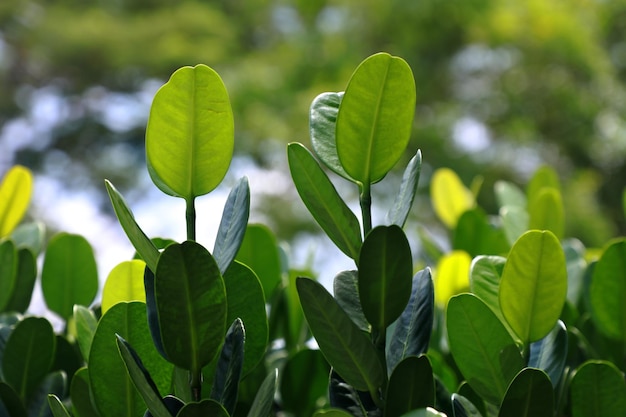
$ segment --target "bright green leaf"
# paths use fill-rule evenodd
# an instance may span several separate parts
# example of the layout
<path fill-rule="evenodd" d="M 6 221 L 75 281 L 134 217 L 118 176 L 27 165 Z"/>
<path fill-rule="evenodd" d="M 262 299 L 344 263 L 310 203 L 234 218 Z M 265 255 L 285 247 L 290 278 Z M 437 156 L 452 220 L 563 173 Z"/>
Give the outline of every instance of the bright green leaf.
<path fill-rule="evenodd" d="M 115 304 L 120 302 L 137 301 L 146 302 L 144 286 L 144 271 L 147 264 L 141 260 L 132 260 L 130 261 L 125 261 L 119 264 L 112 269 L 104 285 L 102 293 L 102 303 L 101 305 L 103 314 Z"/>
<path fill-rule="evenodd" d="M 17 165 L 11 168 L 5 175 L 0 185 L 0 238 L 10 234 L 22 219 L 27 210 L 31 197 L 33 185 L 33 180 L 31 171 L 23 166 Z"/>
<path fill-rule="evenodd" d="M 554 414 L 554 394 L 550 380 L 546 374 L 542 370 L 530 368 L 525 368 L 515 377 L 508 388 L 499 410 L 498 417 L 552 417 Z"/>
<path fill-rule="evenodd" d="M 434 283 L 435 287 L 434 293 L 436 302 L 440 307 L 444 308 L 450 297 L 465 291 L 469 290 L 469 272 L 471 261 L 470 255 L 463 251 L 453 251 L 440 258 L 435 271 Z"/>
<path fill-rule="evenodd" d="M 563 237 L 565 226 L 565 217 L 563 204 L 560 192 L 556 189 L 552 188 L 543 188 L 530 200 L 528 209 L 529 217 L 529 229 L 549 230 L 555 234 L 559 238 Z"/>
<path fill-rule="evenodd" d="M 244 176 L 230 192 L 225 205 L 219 227 L 214 247 L 213 255 L 219 267 L 221 273 L 224 274 L 227 269 L 234 259 L 242 244 L 246 230 L 249 216 L 250 206 L 250 192 L 247 178 Z"/>
<path fill-rule="evenodd" d="M 525 193 L 515 185 L 506 181 L 496 181 L 494 188 L 496 199 L 500 208 L 507 207 L 515 207 L 521 209 L 526 209 L 527 205 L 527 201 Z"/>
<path fill-rule="evenodd" d="M 98 322 L 96 317 L 92 310 L 80 305 L 75 305 L 73 311 L 73 316 L 76 328 L 76 338 L 83 357 L 86 361 L 88 360 L 92 342 L 97 326 Z"/>
<path fill-rule="evenodd" d="M 474 197 L 470 191 L 465 187 L 456 173 L 448 168 L 439 168 L 433 174 L 431 182 L 431 198 L 434 210 L 441 221 L 450 229 L 454 229 L 461 215 L 466 211 L 474 207 L 475 203 Z"/>
<path fill-rule="evenodd" d="M 482 209 L 478 207 L 465 211 L 459 218 L 453 236 L 453 249 L 466 251 L 472 257 L 480 255 L 494 255 L 507 254 L 509 247 L 504 230 L 491 223 Z"/>
<path fill-rule="evenodd" d="M 500 209 L 500 216 L 502 219 L 502 225 L 508 242 L 511 246 L 518 240 L 521 235 L 529 229 L 529 217 L 528 213 L 525 209 L 513 206 L 505 206 Z"/>
<path fill-rule="evenodd" d="M 265 297 L 269 299 L 281 281 L 281 263 L 278 243 L 275 236 L 269 228 L 260 224 L 248 224 L 243 241 L 235 259 L 251 268 L 257 276 L 262 285 Z"/>
<path fill-rule="evenodd" d="M 422 157 L 421 152 L 419 149 L 415 156 L 409 162 L 404 172 L 399 192 L 396 196 L 392 205 L 386 217 L 387 224 L 394 224 L 403 227 L 410 213 L 416 193 L 422 165 Z"/>
<path fill-rule="evenodd" d="M 570 393 L 572 413 L 572 417 L 626 417 L 626 386 L 622 372 L 611 363 L 603 361 L 588 361 L 577 369 L 570 386 Z"/>
<path fill-rule="evenodd" d="M 387 388 L 386 405 L 384 412 L 384 417 L 398 417 L 412 410 L 435 405 L 435 385 L 432 368 L 428 359 L 426 356 L 409 356 L 401 361 L 395 368 L 390 376 Z"/>
<path fill-rule="evenodd" d="M 48 397 L 49 406 L 53 416 L 56 417 L 71 417 L 70 413 L 65 407 L 61 401 L 57 396 L 53 394 L 49 394 Z"/>
<path fill-rule="evenodd" d="M 547 165 L 543 165 L 535 171 L 527 186 L 526 193 L 529 204 L 533 201 L 544 188 L 551 188 L 560 191 L 560 182 L 556 171 L 551 167 Z"/>

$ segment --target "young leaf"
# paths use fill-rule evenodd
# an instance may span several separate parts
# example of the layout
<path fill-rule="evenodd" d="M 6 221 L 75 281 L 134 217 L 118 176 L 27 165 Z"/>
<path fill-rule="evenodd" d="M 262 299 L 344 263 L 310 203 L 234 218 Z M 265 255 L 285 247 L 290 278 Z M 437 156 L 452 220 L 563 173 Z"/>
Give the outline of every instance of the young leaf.
<path fill-rule="evenodd" d="M 434 311 L 434 288 L 430 269 L 426 268 L 415 274 L 413 278 L 411 295 L 408 304 L 397 321 L 387 352 L 387 364 L 389 374 L 400 361 L 409 356 L 418 356 L 427 352 L 433 327 Z"/>
<path fill-rule="evenodd" d="M 399 226 L 394 225 L 390 226 L 379 226 L 373 229 L 367 236 L 364 242 L 359 255 L 359 275 L 358 280 L 360 301 L 363 308 L 364 315 L 377 331 L 384 332 L 387 326 L 397 319 L 406 307 L 411 294 L 412 276 L 412 256 L 410 247 L 405 234 Z"/>
<path fill-rule="evenodd" d="M 305 316 L 322 352 L 330 364 L 343 379 L 357 390 L 374 392 L 384 383 L 384 371 L 375 348 L 371 341 L 353 322 L 322 285 L 312 280 L 300 277 L 297 281 L 297 286 Z"/>
<path fill-rule="evenodd" d="M 565 367 L 568 350 L 568 342 L 567 331 L 563 322 L 559 320 L 551 332 L 544 338 L 530 345 L 530 354 L 528 364 L 529 367 L 541 369 L 549 376 L 552 386 L 556 389 L 559 383 Z"/>
<path fill-rule="evenodd" d="M 305 147 L 298 143 L 290 143 L 288 147 L 288 156 L 291 175 L 297 190 L 302 200 L 319 225 L 338 248 L 348 256 L 356 261 L 362 241 L 358 219 L 338 194 L 334 186 L 312 155 Z"/>
<path fill-rule="evenodd" d="M 454 393 L 452 395 L 453 417 L 483 417 L 482 415 L 473 403 L 468 399 L 461 395 Z"/>
<path fill-rule="evenodd" d="M 30 201 L 33 185 L 33 180 L 31 171 L 21 165 L 15 165 L 5 175 L 0 185 L 0 238 L 4 237 L 10 234 L 19 223 L 26 212 Z"/>
<path fill-rule="evenodd" d="M 435 405 L 435 385 L 433 375 L 433 371 L 427 356 L 409 356 L 402 360 L 395 368 L 391 374 L 387 388 L 386 405 L 384 412 L 384 417 L 399 417 L 412 410 Z"/>
<path fill-rule="evenodd" d="M 422 156 L 419 149 L 415 156 L 409 162 L 404 172 L 399 192 L 396 196 L 392 205 L 386 217 L 387 224 L 394 224 L 403 227 L 409 215 L 416 193 L 422 165 Z"/>
<path fill-rule="evenodd" d="M 281 281 L 281 276 L 282 272 L 279 248 L 276 238 L 271 230 L 266 226 L 259 224 L 248 224 L 243 241 L 235 259 L 246 265 L 254 271 L 262 285 L 265 296 L 270 299 L 274 291 Z"/>
<path fill-rule="evenodd" d="M 462 374 L 476 392 L 487 401 L 498 405 L 503 397 L 510 382 L 518 371 L 522 369 L 524 363 L 515 343 L 505 328 L 488 306 L 473 294 L 461 294 L 450 299 L 446 314 L 446 321 L 450 350 L 454 359 Z"/>
<path fill-rule="evenodd" d="M 570 393 L 572 412 L 572 417 L 591 417 L 622 416 L 626 415 L 626 385 L 622 373 L 614 364 L 604 361 L 587 361 L 577 369 L 571 382 Z"/>
<path fill-rule="evenodd" d="M 76 338 L 82 355 L 84 360 L 88 361 L 90 351 L 92 342 L 97 326 L 98 322 L 93 311 L 83 306 L 75 305 L 73 309 L 73 316 L 76 327 Z"/>
<path fill-rule="evenodd" d="M 446 254 L 440 258 L 435 269 L 436 272 L 434 282 L 435 288 L 434 292 L 437 305 L 444 308 L 450 297 L 468 290 L 469 286 L 469 272 L 471 261 L 470 255 L 463 251 L 456 250 Z"/>
<path fill-rule="evenodd" d="M 352 75 L 340 105 L 336 123 L 336 141 L 338 157 L 345 171 L 357 181 L 363 184 L 372 184 L 382 179 L 401 157 L 409 141 L 415 110 L 416 95 L 413 74 L 407 63 L 400 58 L 384 53 L 379 53 L 369 57 L 360 64 Z"/>
<path fill-rule="evenodd" d="M 336 275 L 333 282 L 333 291 L 335 300 L 361 330 L 367 332 L 371 332 L 371 327 L 364 314 L 359 296 L 358 283 L 358 271 L 353 270 L 349 271 L 343 271 Z"/>
<path fill-rule="evenodd" d="M 329 378 L 330 367 L 319 350 L 303 349 L 298 352 L 287 360 L 281 373 L 280 390 L 283 408 L 295 415 L 309 416 L 313 414 L 314 410 L 318 408 L 319 403 L 324 400 L 328 392 Z"/>
<path fill-rule="evenodd" d="M 144 287 L 144 271 L 146 267 L 146 263 L 141 260 L 131 260 L 122 262 L 113 268 L 109 274 L 102 290 L 102 301 L 101 306 L 103 315 L 111 307 L 119 302 L 136 301 L 140 301 L 145 302 L 146 299 Z"/>
<path fill-rule="evenodd" d="M 335 133 L 337 116 L 344 92 L 327 92 L 319 95 L 312 101 L 309 114 L 309 129 L 312 147 L 315 153 L 320 160 L 331 170 L 349 181 L 355 182 L 345 171 L 341 163 L 337 154 L 336 139 Z"/>
<path fill-rule="evenodd" d="M 554 414 L 554 393 L 549 378 L 542 370 L 530 368 L 525 368 L 515 377 L 508 388 L 499 410 L 498 417 L 552 417 Z"/>
<path fill-rule="evenodd" d="M 69 319 L 73 312 L 73 306 L 77 304 L 87 306 L 91 304 L 98 292 L 98 276 L 95 258 L 92 248 L 88 241 L 83 236 L 59 233 L 50 240 L 45 255 L 42 271 L 42 289 L 47 306 L 65 320 Z"/>
<path fill-rule="evenodd" d="M 108 180 L 105 180 L 105 185 L 115 212 L 119 222 L 134 248 L 152 271 L 156 271 L 156 267 L 159 255 L 159 251 L 152 241 L 145 234 L 136 222 L 133 214 L 122 196 Z"/>
<path fill-rule="evenodd" d="M 0 243 L 0 312 L 4 312 L 10 302 L 17 283 L 16 283 L 18 264 L 18 257 L 15 245 L 11 240 L 6 240 Z"/>
<path fill-rule="evenodd" d="M 511 250 L 503 270 L 499 291 L 500 305 L 504 316 L 511 327 L 524 343 L 537 341 L 545 336 L 551 331 L 559 317 L 565 300 L 567 288 L 567 274 L 564 254 L 558 239 L 550 231 L 530 231 L 521 236 Z"/>
<path fill-rule="evenodd" d="M 5 308 L 6 311 L 13 311 L 25 313 L 30 304 L 37 275 L 37 266 L 35 257 L 29 248 L 23 248 L 18 250 L 17 255 L 17 268 L 15 278 L 15 285 L 11 298 Z"/>
<path fill-rule="evenodd" d="M 275 396 L 278 373 L 277 368 L 266 376 L 257 393 L 246 417 L 267 417 L 271 412 L 274 400 L 274 394 Z"/>
<path fill-rule="evenodd" d="M 59 398 L 59 397 L 53 394 L 48 394 L 48 400 L 49 406 L 53 416 L 56 417 L 71 417 L 70 413 L 65 407 Z"/>
<path fill-rule="evenodd" d="M 431 198 L 434 211 L 442 222 L 450 229 L 454 229 L 461 215 L 475 205 L 474 195 L 465 187 L 456 173 L 448 168 L 440 168 L 435 171 L 432 177 L 431 184 Z"/>
<path fill-rule="evenodd" d="M 236 256 L 240 248 L 244 238 L 249 217 L 250 203 L 250 192 L 247 178 L 244 176 L 230 192 L 225 205 L 219 227 L 214 247 L 213 255 L 222 274 L 223 275 Z"/>
<path fill-rule="evenodd" d="M 209 416 L 214 417 L 229 417 L 228 413 L 222 405 L 216 401 L 211 399 L 206 399 L 199 402 L 195 402 L 189 403 L 183 406 L 176 416 L 177 417 L 205 417 Z"/>
<path fill-rule="evenodd" d="M 554 233 L 557 237 L 561 238 L 564 234 L 565 222 L 565 217 L 563 204 L 560 192 L 556 189 L 552 188 L 543 188 L 530 200 L 528 209 L 529 217 L 529 229 L 548 230 Z"/>
<path fill-rule="evenodd" d="M 153 100 L 146 130 L 146 160 L 151 178 L 157 187 L 167 194 L 180 197 L 189 200 L 208 193 L 218 186 L 224 177 L 231 162 L 234 145 L 234 126 L 233 115 L 227 91 L 219 75 L 212 69 L 205 65 L 198 65 L 194 67 L 182 67 L 173 73 L 169 81 L 158 90 Z"/>
<path fill-rule="evenodd" d="M 217 363 L 215 376 L 210 395 L 210 398 L 220 403 L 230 415 L 233 415 L 237 399 L 238 389 L 243 367 L 244 353 L 245 332 L 242 321 L 238 318 L 233 322 L 228 331 Z"/>
<path fill-rule="evenodd" d="M 193 373 L 197 373 L 214 358 L 218 351 L 226 331 L 227 306 L 225 284 L 215 260 L 205 248 L 193 241 L 187 241 L 181 244 L 173 244 L 167 247 L 161 255 L 157 267 L 155 283 L 155 295 L 159 325 L 164 349 L 168 357 L 175 365 L 189 370 Z"/>

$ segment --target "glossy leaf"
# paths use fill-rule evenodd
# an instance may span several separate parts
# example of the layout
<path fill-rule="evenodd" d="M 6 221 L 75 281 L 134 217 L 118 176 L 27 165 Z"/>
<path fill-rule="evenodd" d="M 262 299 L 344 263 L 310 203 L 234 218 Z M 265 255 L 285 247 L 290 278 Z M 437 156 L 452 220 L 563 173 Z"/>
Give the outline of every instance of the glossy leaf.
<path fill-rule="evenodd" d="M 354 270 L 343 271 L 336 275 L 333 282 L 333 291 L 335 300 L 361 330 L 367 332 L 371 332 L 371 326 L 364 315 L 359 296 L 358 281 L 358 271 Z"/>
<path fill-rule="evenodd" d="M 330 367 L 319 350 L 304 349 L 298 352 L 287 360 L 281 373 L 280 386 L 280 390 L 283 408 L 291 413 L 302 416 L 310 416 L 318 408 L 318 404 L 324 400 L 328 391 Z"/>
<path fill-rule="evenodd" d="M 389 374 L 399 362 L 409 356 L 418 356 L 426 352 L 429 346 L 431 333 L 433 329 L 434 311 L 434 287 L 430 269 L 426 268 L 415 274 L 412 281 L 412 291 L 408 304 L 397 321 L 387 351 L 387 365 Z"/>
<path fill-rule="evenodd" d="M 156 301 L 155 284 L 155 276 L 150 268 L 146 267 L 144 271 L 144 286 L 146 297 L 146 305 L 148 325 L 155 347 L 163 358 L 169 361 L 169 359 L 164 349 L 158 314 L 158 309 Z"/>
<path fill-rule="evenodd" d="M 550 380 L 546 374 L 541 370 L 529 368 L 525 368 L 515 377 L 508 388 L 499 410 L 498 417 L 552 417 L 554 414 L 554 394 Z"/>
<path fill-rule="evenodd" d="M 595 266 L 591 280 L 589 291 L 590 302 L 592 307 L 592 317 L 599 330 L 605 335 L 612 338 L 622 340 L 626 339 L 626 304 L 623 299 L 626 292 L 626 257 L 626 239 L 612 241 L 605 250 Z"/>
<path fill-rule="evenodd" d="M 70 394 L 72 402 L 72 410 L 75 415 L 84 416 L 98 417 L 99 415 L 94 405 L 89 378 L 89 370 L 84 366 L 75 373 L 72 379 L 70 387 Z"/>
<path fill-rule="evenodd" d="M 248 413 L 246 417 L 267 417 L 271 412 L 274 400 L 274 397 L 276 390 L 278 371 L 275 369 L 266 376 L 255 397 Z"/>
<path fill-rule="evenodd" d="M 483 417 L 481 413 L 471 401 L 463 396 L 456 393 L 452 394 L 453 417 Z"/>
<path fill-rule="evenodd" d="M 222 276 L 235 258 L 242 244 L 246 230 L 249 216 L 250 206 L 250 192 L 247 177 L 242 177 L 231 191 L 226 201 L 216 238 L 213 255 L 221 272 Z"/>
<path fill-rule="evenodd" d="M 89 380 L 91 384 L 95 403 L 100 415 L 104 417 L 142 416 L 146 408 L 145 402 L 134 385 L 118 348 L 116 334 L 120 335 L 131 344 L 160 392 L 165 392 L 170 388 L 172 373 L 172 365 L 164 360 L 157 352 L 152 342 L 148 329 L 145 303 L 131 302 L 129 303 L 119 303 L 110 308 L 101 318 L 94 336 L 89 358 Z"/>
<path fill-rule="evenodd" d="M 434 210 L 440 220 L 450 229 L 454 229 L 461 215 L 466 211 L 472 208 L 475 204 L 474 198 L 470 190 L 465 187 L 456 173 L 448 168 L 439 168 L 433 174 L 431 182 L 431 198 Z"/>
<path fill-rule="evenodd" d="M 462 374 L 474 390 L 487 401 L 498 405 L 503 397 L 510 382 L 518 371 L 525 365 L 515 343 L 505 328 L 488 306 L 473 294 L 462 294 L 449 299 L 446 315 L 446 321 L 450 350 L 455 361 Z"/>
<path fill-rule="evenodd" d="M 76 337 L 80 351 L 85 361 L 88 360 L 92 342 L 98 323 L 96 316 L 91 310 L 83 306 L 75 305 L 73 311 L 73 316 L 76 328 Z"/>
<path fill-rule="evenodd" d="M 525 210 L 527 206 L 527 201 L 525 193 L 515 185 L 506 181 L 496 181 L 494 186 L 495 196 L 499 207 L 514 207 Z"/>
<path fill-rule="evenodd" d="M 348 180 L 354 182 L 354 181 L 345 171 L 338 158 L 336 143 L 336 120 L 344 92 L 327 92 L 319 95 L 312 101 L 309 113 L 309 129 L 311 142 L 314 151 L 317 156 L 329 169 Z"/>
<path fill-rule="evenodd" d="M 529 367 L 536 368 L 543 370 L 549 377 L 553 387 L 556 388 L 560 381 L 566 364 L 568 349 L 568 340 L 566 327 L 563 322 L 559 320 L 551 332 L 544 338 L 530 345 L 530 354 L 528 364 Z"/>
<path fill-rule="evenodd" d="M 209 416 L 214 417 L 229 417 L 229 415 L 225 408 L 218 402 L 210 399 L 206 399 L 199 402 L 195 402 L 189 403 L 182 407 L 176 416 L 179 417 L 205 417 Z"/>
<path fill-rule="evenodd" d="M 571 382 L 570 389 L 572 417 L 601 417 L 612 416 L 621 417 L 626 416 L 626 386 L 622 372 L 611 363 L 603 361 L 588 361 L 578 368 Z"/>
<path fill-rule="evenodd" d="M 15 277 L 15 284 L 11 298 L 4 310 L 25 313 L 30 304 L 37 275 L 37 267 L 36 260 L 30 249 L 24 248 L 17 251 L 17 267 Z M 2 251 L 0 244 L 0 252 Z M 1 265 L 0 269 L 4 269 Z"/>
<path fill-rule="evenodd" d="M 407 63 L 400 58 L 384 53 L 379 53 L 369 57 L 360 64 L 352 75 L 340 105 L 336 123 L 336 142 L 339 159 L 346 172 L 357 181 L 363 184 L 372 184 L 382 179 L 391 169 L 403 154 L 410 137 L 415 110 L 416 95 L 413 74 Z"/>
<path fill-rule="evenodd" d="M 18 394 L 11 386 L 4 382 L 0 381 L 0 412 L 6 411 L 10 417 L 28 417 L 27 412 Z"/>
<path fill-rule="evenodd" d="M 330 364 L 350 385 L 359 390 L 366 391 L 375 391 L 384 382 L 384 371 L 381 364 L 374 346 L 367 336 L 358 328 L 322 285 L 312 280 L 300 277 L 297 281 L 297 286 L 305 316 L 322 352 Z"/>
<path fill-rule="evenodd" d="M 17 283 L 16 283 L 18 264 L 18 257 L 15 245 L 11 240 L 6 240 L 0 243 L 0 312 L 5 311 L 10 302 Z"/>
<path fill-rule="evenodd" d="M 303 202 L 322 229 L 339 249 L 349 257 L 356 260 L 361 246 L 361 239 L 360 226 L 357 218 L 343 200 L 328 177 L 308 150 L 302 145 L 298 143 L 289 143 L 288 148 L 288 158 L 291 175 L 297 190 Z"/>
<path fill-rule="evenodd" d="M 42 381 L 51 368 L 55 357 L 55 336 L 51 325 L 45 318 L 27 317 L 17 324 L 7 340 L 2 359 L 2 368 L 5 381 L 14 388 L 24 403 Z"/>
<path fill-rule="evenodd" d="M 504 316 L 511 327 L 524 343 L 537 341 L 545 336 L 551 331 L 559 317 L 564 304 L 567 290 L 567 274 L 564 254 L 558 239 L 550 231 L 530 231 L 521 236 L 511 250 L 504 267 L 500 284 L 499 295 L 500 305 Z"/>
<path fill-rule="evenodd" d="M 543 188 L 530 200 L 528 209 L 529 217 L 529 229 L 550 230 L 559 238 L 563 237 L 565 226 L 565 217 L 563 204 L 560 192 L 556 189 L 552 188 Z"/>
<path fill-rule="evenodd" d="M 193 241 L 187 241 L 181 244 L 174 244 L 167 247 L 161 255 L 157 267 L 155 283 L 156 303 L 164 350 L 171 362 L 178 366 L 196 373 L 212 360 L 218 352 L 226 330 L 227 309 L 225 284 L 215 260 L 205 248 Z"/>
<path fill-rule="evenodd" d="M 428 359 L 426 356 L 411 356 L 402 360 L 394 369 L 390 376 L 387 388 L 386 405 L 384 412 L 384 417 L 398 417 L 414 409 L 423 408 L 430 406 L 434 406 L 435 400 L 435 386 L 432 368 Z"/>
<path fill-rule="evenodd" d="M 53 416 L 56 417 L 71 417 L 71 415 L 65 407 L 59 398 L 59 397 L 53 394 L 48 394 L 48 400 L 49 406 Z"/>
<path fill-rule="evenodd" d="M 101 306 L 103 314 L 114 305 L 120 302 L 137 301 L 146 302 L 144 286 L 144 271 L 146 267 L 146 263 L 141 260 L 131 260 L 122 262 L 113 268 L 109 274 L 102 290 L 102 301 Z"/>
<path fill-rule="evenodd" d="M 267 348 L 268 338 L 268 322 L 264 295 L 261 283 L 252 270 L 247 266 L 235 261 L 230 266 L 223 277 L 225 285 L 227 302 L 227 323 L 231 323 L 238 319 L 242 319 L 246 334 L 245 353 L 242 375 L 247 375 L 264 357 Z"/>
<path fill-rule="evenodd" d="M 243 323 L 240 319 L 236 319 L 232 324 L 227 332 L 221 352 L 217 362 L 216 371 L 210 397 L 222 405 L 230 415 L 233 415 L 237 399 L 238 389 L 243 367 L 244 359 L 244 346 L 246 335 L 244 328 Z"/>
<path fill-rule="evenodd" d="M 422 161 L 421 151 L 419 149 L 415 156 L 409 162 L 404 172 L 400 188 L 388 213 L 386 219 L 386 224 L 394 224 L 403 227 L 410 213 L 417 190 L 418 183 L 421 171 Z"/>
<path fill-rule="evenodd" d="M 117 217 L 123 229 L 132 245 L 151 270 L 155 271 L 159 255 L 159 251 L 151 240 L 146 235 L 136 222 L 132 212 L 122 196 L 108 180 L 105 181 L 107 191 Z"/>
<path fill-rule="evenodd" d="M 194 67 L 183 67 L 174 72 L 168 82 L 159 89 L 154 97 L 146 129 L 146 160 L 151 178 L 157 187 L 167 194 L 180 197 L 189 200 L 208 193 L 217 187 L 226 174 L 232 158 L 234 143 L 234 124 L 232 111 L 227 91 L 219 75 L 206 65 L 198 65 Z"/>
<path fill-rule="evenodd" d="M 269 228 L 260 224 L 248 224 L 243 241 L 235 259 L 251 268 L 257 276 L 262 285 L 265 297 L 269 299 L 281 281 L 281 264 L 278 244 L 275 236 Z"/>
<path fill-rule="evenodd" d="M 435 287 L 434 293 L 436 302 L 440 307 L 444 308 L 449 299 L 453 296 L 462 292 L 466 292 L 469 288 L 469 274 L 471 259 L 469 255 L 463 251 L 453 251 L 446 254 L 440 258 L 435 271 L 434 283 Z"/>
<path fill-rule="evenodd" d="M 59 233 L 49 241 L 44 260 L 42 271 L 42 288 L 47 307 L 66 320 L 73 314 L 73 306 L 77 304 L 87 306 L 92 303 L 98 290 L 98 274 L 93 249 L 87 240 L 83 236 L 63 233 Z"/>
<path fill-rule="evenodd" d="M 358 280 L 360 301 L 363 308 L 364 315 L 376 330 L 382 332 L 402 314 L 410 298 L 413 272 L 411 249 L 406 236 L 399 226 L 392 225 L 390 226 L 379 226 L 373 229 L 367 236 L 364 242 L 359 255 L 359 276 Z"/>
<path fill-rule="evenodd" d="M 337 374 L 335 370 L 331 368 L 329 387 L 329 405 L 333 407 L 348 411 L 355 417 L 366 417 L 373 414 L 382 414 L 380 409 L 376 405 L 368 392 L 358 391 Z"/>
<path fill-rule="evenodd" d="M 33 186 L 33 180 L 31 171 L 23 166 L 15 165 L 4 176 L 0 185 L 0 238 L 9 235 L 19 223 L 22 219 L 26 212 L 30 202 Z"/>

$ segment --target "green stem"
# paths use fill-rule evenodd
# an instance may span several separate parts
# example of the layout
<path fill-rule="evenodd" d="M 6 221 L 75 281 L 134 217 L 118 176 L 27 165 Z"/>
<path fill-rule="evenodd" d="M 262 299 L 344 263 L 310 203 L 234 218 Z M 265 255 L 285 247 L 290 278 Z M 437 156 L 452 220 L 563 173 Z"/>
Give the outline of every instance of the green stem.
<path fill-rule="evenodd" d="M 186 200 L 187 205 L 186 206 L 186 216 L 187 236 L 187 240 L 196 241 L 196 219 L 195 202 L 195 198 L 191 197 L 193 198 Z"/>
<path fill-rule="evenodd" d="M 365 238 L 372 228 L 371 209 L 371 184 L 368 182 L 361 185 L 360 204 L 362 213 L 363 227 L 363 237 Z"/>
<path fill-rule="evenodd" d="M 191 370 L 190 373 L 190 382 L 189 382 L 191 390 L 193 401 L 197 402 L 201 401 L 202 378 L 202 374 L 201 370 L 195 371 Z"/>

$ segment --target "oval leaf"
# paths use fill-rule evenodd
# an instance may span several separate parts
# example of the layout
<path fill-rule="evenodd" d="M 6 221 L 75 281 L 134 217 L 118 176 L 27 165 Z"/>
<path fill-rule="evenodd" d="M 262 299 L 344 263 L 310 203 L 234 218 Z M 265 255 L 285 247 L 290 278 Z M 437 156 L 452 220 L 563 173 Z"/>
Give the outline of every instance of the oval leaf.
<path fill-rule="evenodd" d="M 244 176 L 230 192 L 225 205 L 219 227 L 214 247 L 213 255 L 219 267 L 221 273 L 224 274 L 226 270 L 234 259 L 242 244 L 245 234 L 249 216 L 250 206 L 250 192 L 247 178 Z"/>
<path fill-rule="evenodd" d="M 525 368 L 517 375 L 508 388 L 500 408 L 498 417 L 552 417 L 554 414 L 554 392 L 548 376 L 541 370 L 529 368 Z"/>
<path fill-rule="evenodd" d="M 18 257 L 15 245 L 11 240 L 6 240 L 0 243 L 0 312 L 6 311 L 15 290 L 17 282 Z"/>
<path fill-rule="evenodd" d="M 364 314 L 359 296 L 358 281 L 358 271 L 354 270 L 343 271 L 336 275 L 333 282 L 333 291 L 335 300 L 361 330 L 367 332 L 371 332 L 371 327 Z"/>
<path fill-rule="evenodd" d="M 154 97 L 146 130 L 146 160 L 151 178 L 157 187 L 167 194 L 184 198 L 189 201 L 198 196 L 206 194 L 216 188 L 225 176 L 232 158 L 234 143 L 234 124 L 232 111 L 227 91 L 219 75 L 206 65 L 198 65 L 194 67 L 184 67 L 177 70 L 166 84 L 161 87 Z"/>
<path fill-rule="evenodd" d="M 13 311 L 25 313 L 30 304 L 37 275 L 37 266 L 35 257 L 29 248 L 18 249 L 17 256 L 17 266 L 15 284 L 11 298 L 5 308 L 6 311 Z M 4 272 L 0 272 L 1 277 Z M 4 269 L 1 265 L 0 269 Z M 0 278 L 1 282 L 4 278 Z"/>
<path fill-rule="evenodd" d="M 136 301 L 146 302 L 144 286 L 144 271 L 146 267 L 146 263 L 141 260 L 133 260 L 129 261 L 125 261 L 119 264 L 112 269 L 104 285 L 102 293 L 102 302 L 101 306 L 103 315 L 111 307 L 119 302 Z"/>
<path fill-rule="evenodd" d="M 543 188 L 530 202 L 528 207 L 529 219 L 529 229 L 548 230 L 553 232 L 557 237 L 561 238 L 564 234 L 565 222 L 565 217 L 563 204 L 560 192 L 556 189 L 552 188 Z"/>
<path fill-rule="evenodd" d="M 588 361 L 577 369 L 570 386 L 572 417 L 587 417 L 626 416 L 626 386 L 622 372 L 611 363 L 603 361 Z"/>
<path fill-rule="evenodd" d="M 22 219 L 28 207 L 32 192 L 33 184 L 33 180 L 31 171 L 21 165 L 15 165 L 5 175 L 0 185 L 0 238 L 8 235 L 12 232 Z"/>
<path fill-rule="evenodd" d="M 386 220 L 388 224 L 394 224 L 403 227 L 407 219 L 415 197 L 421 170 L 422 162 L 421 150 L 418 150 L 415 156 L 409 162 L 404 172 L 399 192 L 396 196 L 392 205 L 387 215 Z"/>
<path fill-rule="evenodd" d="M 450 229 L 454 229 L 460 216 L 475 205 L 474 197 L 469 189 L 465 187 L 456 173 L 448 168 L 440 168 L 435 171 L 432 177 L 431 184 L 431 198 L 434 210 L 441 221 Z"/>
<path fill-rule="evenodd" d="M 97 327 L 98 321 L 93 311 L 83 306 L 75 305 L 73 311 L 73 317 L 76 327 L 76 338 L 82 355 L 85 361 L 88 361 L 90 351 L 93 338 Z"/>
<path fill-rule="evenodd" d="M 398 417 L 414 409 L 423 408 L 430 406 L 434 406 L 435 400 L 435 385 L 432 368 L 430 362 L 426 356 L 414 357 L 416 356 L 410 356 L 401 361 L 391 374 L 387 388 L 386 405 L 384 412 L 385 417 Z"/>
<path fill-rule="evenodd" d="M 466 292 L 469 287 L 469 271 L 471 263 L 471 258 L 466 252 L 457 250 L 449 253 L 440 258 L 435 271 L 435 278 L 434 282 L 435 286 L 435 300 L 438 305 L 443 308 L 451 297 L 462 292 Z"/>

